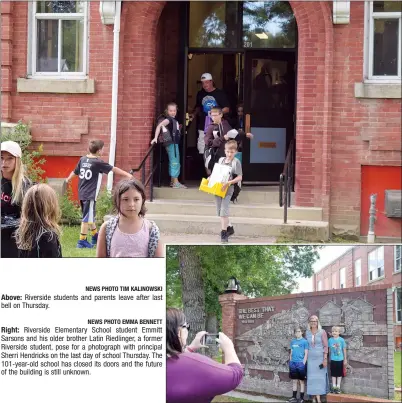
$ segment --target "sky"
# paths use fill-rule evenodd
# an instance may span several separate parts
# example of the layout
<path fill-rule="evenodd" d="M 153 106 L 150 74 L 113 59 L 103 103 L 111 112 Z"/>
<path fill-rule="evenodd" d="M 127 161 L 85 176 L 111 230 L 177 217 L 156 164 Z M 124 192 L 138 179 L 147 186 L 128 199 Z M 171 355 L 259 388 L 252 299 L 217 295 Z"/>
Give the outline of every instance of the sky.
<path fill-rule="evenodd" d="M 330 246 L 326 246 L 319 251 L 320 258 L 317 261 L 313 266 L 314 272 L 317 272 L 322 268 L 326 266 L 326 265 L 339 257 L 348 250 L 354 246 L 352 245 L 332 245 Z M 294 293 L 305 292 L 309 292 L 313 291 L 313 286 L 312 277 L 307 279 L 303 278 L 299 279 L 298 284 L 298 288 L 292 292 Z"/>

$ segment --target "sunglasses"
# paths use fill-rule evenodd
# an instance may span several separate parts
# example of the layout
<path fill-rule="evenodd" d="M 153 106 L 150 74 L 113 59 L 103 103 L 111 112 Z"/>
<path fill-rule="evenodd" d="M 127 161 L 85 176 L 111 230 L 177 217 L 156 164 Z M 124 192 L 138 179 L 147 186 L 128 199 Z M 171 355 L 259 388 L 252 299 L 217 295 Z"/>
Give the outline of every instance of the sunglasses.
<path fill-rule="evenodd" d="M 180 326 L 183 328 L 186 328 L 189 332 L 190 328 L 190 325 L 186 323 Z"/>

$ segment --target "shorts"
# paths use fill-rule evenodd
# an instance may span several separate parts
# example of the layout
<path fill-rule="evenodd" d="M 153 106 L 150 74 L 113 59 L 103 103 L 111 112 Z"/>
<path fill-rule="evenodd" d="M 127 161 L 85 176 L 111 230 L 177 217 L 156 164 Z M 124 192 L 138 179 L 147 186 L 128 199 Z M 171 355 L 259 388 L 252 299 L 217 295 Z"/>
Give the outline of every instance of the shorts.
<path fill-rule="evenodd" d="M 302 362 L 298 362 L 290 361 L 289 366 L 289 375 L 290 379 L 297 380 L 305 380 L 306 378 L 306 365 Z"/>
<path fill-rule="evenodd" d="M 224 198 L 217 196 L 215 196 L 215 202 L 217 210 L 217 215 L 220 217 L 229 217 L 229 207 L 231 198 L 233 194 L 233 188 L 234 187 L 230 186 L 225 197 Z"/>
<path fill-rule="evenodd" d="M 93 223 L 95 222 L 96 210 L 96 201 L 94 200 L 80 200 L 80 202 L 82 213 L 82 222 L 85 223 Z"/>
<path fill-rule="evenodd" d="M 330 365 L 331 377 L 343 377 L 343 361 L 337 361 L 331 360 Z"/>

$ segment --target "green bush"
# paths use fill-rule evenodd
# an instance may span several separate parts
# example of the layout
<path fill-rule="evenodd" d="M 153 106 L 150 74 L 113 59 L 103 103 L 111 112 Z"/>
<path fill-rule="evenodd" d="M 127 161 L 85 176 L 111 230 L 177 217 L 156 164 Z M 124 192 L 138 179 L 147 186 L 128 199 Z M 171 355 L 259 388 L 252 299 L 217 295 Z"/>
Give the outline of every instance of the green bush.
<path fill-rule="evenodd" d="M 112 194 L 108 192 L 106 188 L 103 188 L 101 192 L 100 192 L 96 202 L 96 210 L 97 220 L 101 222 L 103 222 L 104 216 L 112 213 L 113 208 L 112 195 Z"/>
<path fill-rule="evenodd" d="M 27 175 L 33 182 L 43 182 L 44 180 L 42 176 L 45 171 L 41 168 L 46 161 L 42 156 L 43 150 L 43 146 L 41 145 L 35 150 L 28 150 L 32 142 L 32 136 L 30 135 L 29 126 L 19 121 L 17 125 L 11 130 L 9 130 L 2 128 L 1 133 L 1 142 L 12 140 L 16 142 L 20 145 L 22 152 L 22 160 L 27 170 Z"/>
<path fill-rule="evenodd" d="M 71 186 L 67 186 L 66 192 L 62 197 L 61 195 L 59 201 L 62 214 L 61 219 L 69 224 L 75 224 L 81 220 L 81 211 L 78 202 L 74 201 Z"/>

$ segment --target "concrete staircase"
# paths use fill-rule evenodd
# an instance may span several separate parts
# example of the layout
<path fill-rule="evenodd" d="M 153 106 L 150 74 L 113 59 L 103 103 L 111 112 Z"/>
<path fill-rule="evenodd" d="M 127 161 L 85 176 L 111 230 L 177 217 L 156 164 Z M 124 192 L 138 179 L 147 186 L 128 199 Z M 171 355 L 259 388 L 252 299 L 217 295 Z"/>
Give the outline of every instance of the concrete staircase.
<path fill-rule="evenodd" d="M 244 186 L 239 196 L 239 203 L 231 204 L 231 221 L 235 227 L 236 234 L 243 237 L 254 238 L 257 243 L 259 238 L 280 237 L 311 242 L 327 241 L 329 237 L 329 223 L 322 220 L 322 208 L 292 207 L 288 209 L 288 224 L 283 224 L 283 208 L 279 207 L 278 198 L 279 198 L 278 187 L 254 187 Z M 147 218 L 155 220 L 162 232 L 176 234 L 211 234 L 211 243 L 216 242 L 216 237 L 219 232 L 219 219 L 216 215 L 216 210 L 213 196 L 200 191 L 195 187 L 184 189 L 173 189 L 166 187 L 159 188 L 154 187 L 154 201 L 147 204 L 148 209 Z"/>

